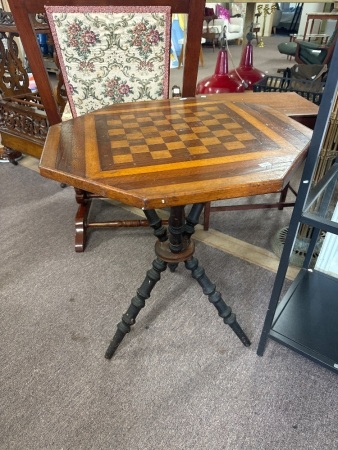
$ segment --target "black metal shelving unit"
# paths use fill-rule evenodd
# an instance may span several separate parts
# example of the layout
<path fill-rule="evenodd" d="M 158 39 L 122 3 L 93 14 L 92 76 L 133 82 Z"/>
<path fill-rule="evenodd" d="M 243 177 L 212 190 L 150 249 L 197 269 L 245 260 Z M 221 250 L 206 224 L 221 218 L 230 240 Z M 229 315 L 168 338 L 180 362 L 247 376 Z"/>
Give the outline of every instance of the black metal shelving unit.
<path fill-rule="evenodd" d="M 318 115 L 316 122 L 295 205 L 288 229 L 287 237 L 285 242 L 278 269 L 257 351 L 258 356 L 263 356 L 268 339 L 272 339 L 331 370 L 338 373 L 338 278 L 327 274 L 312 267 L 312 255 L 318 239 L 328 232 L 338 236 L 338 223 L 333 220 L 332 214 L 338 200 L 338 161 L 336 161 L 319 182 L 313 187 L 312 181 L 319 158 L 323 139 L 326 133 L 332 114 L 332 110 L 337 101 L 338 71 L 338 46 L 336 45 Z M 312 233 L 303 266 L 298 275 L 282 298 L 281 295 L 290 258 L 299 228 L 303 224 L 311 227 Z"/>

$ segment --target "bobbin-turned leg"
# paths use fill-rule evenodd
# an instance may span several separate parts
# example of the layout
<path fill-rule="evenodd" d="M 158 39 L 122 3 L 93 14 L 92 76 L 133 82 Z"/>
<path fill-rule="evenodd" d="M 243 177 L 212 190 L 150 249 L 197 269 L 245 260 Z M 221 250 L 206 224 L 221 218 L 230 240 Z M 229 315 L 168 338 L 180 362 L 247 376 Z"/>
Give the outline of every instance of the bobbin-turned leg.
<path fill-rule="evenodd" d="M 237 336 L 241 341 L 247 347 L 251 345 L 250 341 L 238 323 L 236 319 L 236 315 L 232 311 L 230 307 L 225 303 L 220 293 L 216 291 L 216 287 L 210 280 L 205 273 L 205 271 L 198 263 L 198 259 L 192 257 L 185 262 L 186 268 L 191 271 L 193 279 L 196 279 L 199 284 L 202 288 L 204 294 L 208 296 L 210 302 L 215 306 L 218 311 L 220 317 L 223 318 L 224 323 L 230 326 Z"/>
<path fill-rule="evenodd" d="M 152 290 L 158 281 L 160 280 L 161 274 L 167 267 L 167 263 L 157 257 L 153 262 L 152 267 L 147 273 L 145 278 L 142 284 L 138 290 L 136 296 L 132 298 L 131 303 L 126 313 L 122 317 L 122 321 L 117 326 L 117 330 L 105 354 L 106 359 L 111 359 L 125 335 L 129 332 L 131 327 L 135 322 L 136 318 L 140 311 L 145 305 L 145 300 L 149 298 Z"/>
<path fill-rule="evenodd" d="M 169 266 L 172 271 L 177 267 L 178 263 L 184 262 L 187 269 L 191 271 L 192 275 L 202 287 L 204 294 L 208 295 L 209 301 L 214 304 L 224 322 L 230 326 L 245 346 L 249 346 L 250 342 L 238 323 L 230 307 L 226 305 L 221 295 L 206 275 L 204 269 L 198 265 L 198 260 L 193 257 L 194 249 L 194 243 L 190 239 L 203 208 L 203 204 L 195 204 L 192 207 L 188 216 L 185 221 L 184 206 L 171 207 L 168 230 L 162 226 L 162 221 L 154 210 L 145 211 L 145 214 L 158 240 L 155 245 L 155 252 L 157 257 L 153 262 L 152 268 L 148 272 L 141 286 L 137 291 L 137 295 L 131 299 L 131 303 L 126 313 L 122 316 L 122 320 L 117 326 L 117 330 L 106 352 L 105 357 L 109 360 L 113 355 L 126 334 L 130 331 L 131 327 L 135 322 L 137 316 L 141 310 L 145 305 L 145 300 L 150 297 L 151 292 L 155 285 L 160 279 L 162 273 Z"/>

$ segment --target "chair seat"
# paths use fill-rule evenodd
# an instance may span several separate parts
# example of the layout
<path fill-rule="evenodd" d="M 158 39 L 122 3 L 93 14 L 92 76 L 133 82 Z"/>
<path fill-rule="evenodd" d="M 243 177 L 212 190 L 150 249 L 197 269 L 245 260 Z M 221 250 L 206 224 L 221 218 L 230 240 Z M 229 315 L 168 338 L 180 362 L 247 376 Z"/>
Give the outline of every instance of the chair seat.
<path fill-rule="evenodd" d="M 287 43 L 282 43 L 278 45 L 278 49 L 281 54 L 284 54 L 290 56 L 295 56 L 297 47 L 297 43 L 295 42 L 285 42 Z"/>
<path fill-rule="evenodd" d="M 327 53 L 322 52 L 319 50 L 314 50 L 302 49 L 301 54 L 302 59 L 305 64 L 318 64 L 322 63 L 325 58 L 326 54 Z"/>

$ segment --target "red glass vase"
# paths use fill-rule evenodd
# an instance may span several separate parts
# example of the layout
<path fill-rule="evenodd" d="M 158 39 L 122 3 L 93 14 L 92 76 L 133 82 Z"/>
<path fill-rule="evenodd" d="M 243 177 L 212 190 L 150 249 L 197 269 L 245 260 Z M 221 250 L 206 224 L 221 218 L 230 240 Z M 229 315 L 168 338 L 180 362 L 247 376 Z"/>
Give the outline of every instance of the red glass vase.
<path fill-rule="evenodd" d="M 226 50 L 222 48 L 219 52 L 218 55 L 214 74 L 201 80 L 197 85 L 196 94 L 208 94 L 227 93 L 242 92 L 245 90 L 243 84 L 238 78 L 230 77 L 228 73 L 228 54 Z"/>

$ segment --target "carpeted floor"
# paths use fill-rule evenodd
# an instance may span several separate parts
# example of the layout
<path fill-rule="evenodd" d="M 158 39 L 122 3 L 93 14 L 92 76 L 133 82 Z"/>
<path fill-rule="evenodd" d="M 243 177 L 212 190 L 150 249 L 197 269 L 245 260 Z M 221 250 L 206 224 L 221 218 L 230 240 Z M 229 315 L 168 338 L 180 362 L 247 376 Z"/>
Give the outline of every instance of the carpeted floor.
<path fill-rule="evenodd" d="M 111 361 L 104 360 L 104 352 L 119 320 L 152 263 L 154 238 L 149 229 L 109 230 L 91 233 L 86 253 L 76 254 L 73 247 L 74 194 L 71 188 L 61 189 L 59 185 L 22 166 L 1 164 L 1 302 L 0 445 L 2 450 L 83 449 L 145 450 L 266 449 L 332 449 L 338 446 L 336 375 L 275 343 L 269 342 L 263 358 L 255 354 L 274 278 L 273 272 L 198 241 L 196 254 L 228 304 L 234 309 L 240 322 L 252 341 L 251 348 L 245 348 L 219 317 L 188 272 L 181 265 L 175 274 L 165 272 L 129 335 L 125 339 Z"/>

